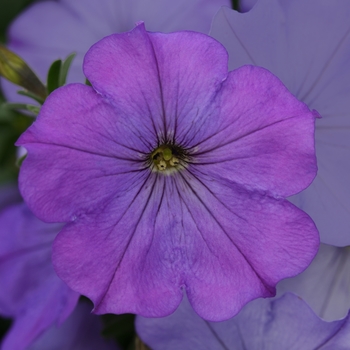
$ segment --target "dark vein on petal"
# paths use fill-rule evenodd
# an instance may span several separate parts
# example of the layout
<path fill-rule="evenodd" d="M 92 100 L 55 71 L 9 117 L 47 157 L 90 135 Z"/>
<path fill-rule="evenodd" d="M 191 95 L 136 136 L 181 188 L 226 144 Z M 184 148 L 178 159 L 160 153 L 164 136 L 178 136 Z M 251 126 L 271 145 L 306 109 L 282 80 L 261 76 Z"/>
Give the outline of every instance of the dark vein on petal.
<path fill-rule="evenodd" d="M 143 90 L 140 87 L 140 90 L 142 94 L 146 104 L 149 115 L 149 118 L 152 124 L 153 131 L 154 133 L 155 139 L 157 139 L 157 143 L 159 144 L 158 134 L 154 119 L 151 108 L 150 107 L 147 99 L 145 95 L 144 94 Z M 149 131 L 151 132 L 150 129 Z"/>
<path fill-rule="evenodd" d="M 115 192 L 111 193 L 109 197 L 103 199 L 103 203 L 99 203 L 99 212 L 102 212 L 106 210 L 110 203 L 122 197 L 127 190 L 127 189 L 122 190 L 124 191 L 118 191 L 121 192 L 117 195 L 116 196 Z M 136 171 L 136 175 L 141 175 L 139 176 L 134 176 L 132 179 L 128 180 L 129 184 L 128 188 L 133 188 L 134 185 L 139 183 L 141 181 L 147 182 L 148 178 L 152 175 L 151 174 L 150 172 L 146 179 L 143 178 L 142 173 Z M 110 227 L 111 228 L 112 228 L 117 224 L 113 223 Z M 127 210 L 123 213 L 123 217 L 124 216 Z M 123 218 L 121 217 L 118 221 L 117 223 Z M 107 238 L 110 234 L 111 232 L 105 237 Z M 133 200 L 136 198 L 137 194 L 136 194 Z M 95 212 L 95 209 L 90 212 Z M 86 214 L 88 213 L 87 211 Z"/>
<path fill-rule="evenodd" d="M 163 185 L 162 192 L 160 201 L 157 209 L 157 213 L 155 218 L 153 227 L 151 241 L 146 252 L 146 254 L 144 260 L 145 262 L 146 260 L 150 250 L 153 243 L 155 233 L 155 229 L 156 223 L 158 216 L 158 214 L 162 205 L 165 191 L 165 187 L 166 183 L 164 180 Z M 142 264 L 142 270 L 143 272 L 146 265 L 147 264 Z M 158 179 L 158 174 L 155 180 L 155 181 L 155 183 Z M 154 187 L 154 185 L 152 188 L 152 192 Z"/>
<path fill-rule="evenodd" d="M 209 251 L 219 260 L 221 259 L 214 253 L 212 249 L 208 244 L 207 240 L 205 239 L 203 234 L 199 227 L 198 226 L 196 221 L 193 215 L 189 205 L 188 206 L 181 193 L 181 192 L 178 188 L 176 181 L 175 182 L 176 190 L 181 201 L 179 202 L 184 204 L 186 208 L 192 219 L 192 220 L 196 227 L 201 237 L 205 243 Z M 188 183 L 187 186 L 189 186 Z"/>
<path fill-rule="evenodd" d="M 134 125 L 132 121 L 132 118 L 127 118 L 127 122 L 124 122 L 124 111 L 120 112 L 120 106 L 110 96 L 101 94 L 101 95 L 103 99 L 108 105 L 112 105 L 120 114 L 120 115 L 117 121 L 122 125 L 128 128 L 129 131 L 137 138 L 142 141 L 145 146 L 149 148 L 150 146 L 149 141 L 144 138 L 142 134 L 138 133 L 137 135 L 135 131 L 139 131 L 139 127 Z M 147 126 L 143 125 L 151 134 L 152 132 Z M 120 144 L 120 146 L 127 148 L 129 148 L 127 146 Z M 136 112 L 139 113 L 139 111 Z"/>
<path fill-rule="evenodd" d="M 167 135 L 167 125 L 166 121 L 167 119 L 165 109 L 165 103 L 164 99 L 162 82 L 160 74 L 159 64 L 155 49 L 152 41 L 150 37 L 148 36 L 149 41 L 151 46 L 155 61 L 157 73 L 157 77 L 159 85 L 161 101 L 162 111 L 162 116 L 164 132 L 164 136 L 165 140 L 163 141 L 166 141 Z"/>
<path fill-rule="evenodd" d="M 250 131 L 245 134 L 239 136 L 224 143 L 218 145 L 210 149 L 201 152 L 195 153 L 193 153 L 193 156 L 196 156 L 208 153 L 216 150 L 226 146 L 243 138 L 254 134 L 264 130 L 268 128 L 269 127 L 279 124 L 291 119 L 300 117 L 299 115 L 297 116 L 293 116 L 286 118 L 282 120 L 279 120 L 270 124 L 264 126 L 258 129 Z"/>
<path fill-rule="evenodd" d="M 225 344 L 222 339 L 221 339 L 217 333 L 213 328 L 209 322 L 205 320 L 203 320 L 206 325 L 207 326 L 214 337 L 224 350 L 230 350 Z"/>
<path fill-rule="evenodd" d="M 82 149 L 73 147 L 68 145 L 57 144 L 52 142 L 46 142 L 36 141 L 34 142 L 29 143 L 32 144 L 40 144 L 45 145 L 58 147 L 70 149 L 74 151 L 80 152 L 96 156 L 98 156 L 106 158 L 122 160 L 134 162 L 144 162 L 144 160 L 140 159 L 119 157 L 114 155 L 111 155 L 103 154 Z"/>
<path fill-rule="evenodd" d="M 95 308 L 99 306 L 103 300 L 110 289 L 111 286 L 117 272 L 122 262 L 135 234 L 144 214 L 147 207 L 150 202 L 150 198 L 152 197 L 153 191 L 158 178 L 158 173 L 154 181 L 151 189 L 145 204 L 144 205 L 142 209 L 141 214 L 137 220 L 136 224 L 133 231 L 131 232 L 130 237 L 117 264 L 115 269 L 110 280 L 107 285 L 107 287 L 103 293 L 100 297 L 100 299 L 96 304 Z M 125 214 L 130 208 L 132 204 L 141 192 L 146 183 L 148 178 L 147 178 L 138 191 L 133 200 L 129 205 L 125 212 L 124 211 L 123 216 L 125 215 Z M 112 227 L 111 232 L 116 227 L 122 218 L 120 218 L 116 224 Z"/>
<path fill-rule="evenodd" d="M 115 173 L 108 174 L 104 174 L 99 176 L 94 176 L 95 179 L 108 177 L 112 177 L 122 175 L 133 173 L 137 173 L 142 172 L 149 169 L 148 165 L 147 167 L 139 169 L 127 171 Z"/>
<path fill-rule="evenodd" d="M 206 205 L 195 190 L 194 190 L 185 178 L 180 172 L 179 174 L 183 179 L 187 185 L 191 190 L 200 203 L 201 203 L 208 213 L 214 220 L 223 232 L 241 255 L 246 262 L 254 272 L 260 281 L 263 286 L 270 292 L 271 292 L 271 288 L 266 283 L 263 278 L 262 278 L 251 264 L 249 260 L 246 257 L 241 250 L 232 239 L 216 217 Z M 236 213 L 233 212 L 228 208 L 220 201 L 218 197 L 216 197 L 208 187 L 201 182 L 201 180 L 187 169 L 188 172 L 200 183 L 227 209 L 234 215 L 239 218 L 243 221 L 249 224 L 245 219 L 241 217 Z M 262 232 L 258 229 L 253 225 L 251 226 L 255 227 L 258 231 L 258 232 Z"/>
<path fill-rule="evenodd" d="M 300 98 L 303 102 L 306 99 L 325 73 L 327 69 L 328 68 L 329 68 L 331 62 L 334 58 L 337 53 L 340 49 L 343 44 L 350 33 L 350 26 L 336 47 L 334 51 L 328 60 L 325 64 L 323 68 L 323 69 L 320 70 L 320 73 L 314 82 L 306 93 Z"/>

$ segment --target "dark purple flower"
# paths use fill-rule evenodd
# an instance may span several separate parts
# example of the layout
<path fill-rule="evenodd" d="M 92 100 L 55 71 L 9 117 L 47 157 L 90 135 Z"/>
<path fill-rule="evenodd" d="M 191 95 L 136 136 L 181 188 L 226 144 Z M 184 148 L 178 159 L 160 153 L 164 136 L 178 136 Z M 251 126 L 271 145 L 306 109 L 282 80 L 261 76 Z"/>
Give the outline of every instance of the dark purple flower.
<path fill-rule="evenodd" d="M 73 52 L 77 53 L 68 77 L 68 82 L 84 82 L 84 76 L 81 69 L 84 55 L 92 44 L 106 36 L 116 32 L 130 31 L 138 21 L 146 21 L 148 30 L 155 31 L 169 32 L 181 30 L 193 30 L 205 33 L 209 33 L 212 18 L 222 5 L 230 6 L 230 0 L 112 0 L 57 0 L 41 2 L 31 6 L 18 17 L 9 28 L 8 37 L 8 44 L 9 48 L 24 58 L 42 79 L 46 79 L 47 72 L 52 62 L 59 58 L 63 59 L 69 54 Z M 6 81 L 2 81 L 4 91 L 9 100 L 14 101 L 25 99 L 17 94 L 18 87 Z"/>
<path fill-rule="evenodd" d="M 84 301 L 77 304 L 77 306 L 69 317 L 59 326 L 54 325 L 50 328 L 31 345 L 27 350 L 51 350 L 55 349 L 60 350 L 116 350 L 120 348 L 112 341 L 108 341 L 102 337 L 102 323 L 99 317 L 91 314 L 92 305 L 86 301 Z"/>
<path fill-rule="evenodd" d="M 54 238 L 62 226 L 61 224 L 46 224 L 36 218 L 29 210 L 25 204 L 21 203 L 7 208 L 1 212 L 0 221 L 0 314 L 6 317 L 13 318 L 13 324 L 3 341 L 1 350 L 15 350 L 26 349 L 44 332 L 54 324 L 60 325 L 69 315 L 73 310 L 77 302 L 79 294 L 73 291 L 62 281 L 57 277 L 51 262 L 52 245 Z"/>
<path fill-rule="evenodd" d="M 229 68 L 234 69 L 245 64 L 252 64 L 264 67 L 277 76 L 297 98 L 304 102 L 312 109 L 316 109 L 322 117 L 316 121 L 316 147 L 319 170 L 316 179 L 308 189 L 292 199 L 293 203 L 308 213 L 314 220 L 320 232 L 321 242 L 338 246 L 350 246 L 350 223 L 349 219 L 350 205 L 350 187 L 349 183 L 350 165 L 350 83 L 350 37 L 349 33 L 350 1 L 340 0 L 335 3 L 327 0 L 259 0 L 250 12 L 242 14 L 227 8 L 222 8 L 213 20 L 211 34 L 225 46 L 229 53 Z"/>
<path fill-rule="evenodd" d="M 204 350 L 223 349 L 246 350 L 277 349 L 300 350 L 349 350 L 350 338 L 350 320 L 349 315 L 340 321 L 327 322 L 316 316 L 308 305 L 300 298 L 292 294 L 286 294 L 280 298 L 275 300 L 260 299 L 253 301 L 244 307 L 242 311 L 235 317 L 227 321 L 214 323 L 203 320 L 192 310 L 186 298 L 175 313 L 165 318 L 149 318 L 137 317 L 136 327 L 142 340 L 154 350 L 200 349 Z"/>
<path fill-rule="evenodd" d="M 313 132 L 315 116 L 304 103 L 298 101 L 274 75 L 259 67 L 247 66 L 227 73 L 227 52 L 218 42 L 205 35 L 193 32 L 147 33 L 142 23 L 131 32 L 109 36 L 94 45 L 85 56 L 84 71 L 93 87 L 77 84 L 71 84 L 56 91 L 47 99 L 36 122 L 17 141 L 29 151 L 21 169 L 20 180 L 22 194 L 38 217 L 49 222 L 69 222 L 56 238 L 54 245 L 54 263 L 57 273 L 73 289 L 93 299 L 96 313 L 118 313 L 131 312 L 147 316 L 166 316 L 177 308 L 185 291 L 194 309 L 203 317 L 210 320 L 224 320 L 236 314 L 246 302 L 258 297 L 274 295 L 276 283 L 283 278 L 296 275 L 307 267 L 318 249 L 318 233 L 310 217 L 283 198 L 299 192 L 309 185 L 316 173 Z"/>
<path fill-rule="evenodd" d="M 257 2 L 257 0 L 239 0 L 239 8 L 240 12 L 247 12 L 251 10 Z"/>

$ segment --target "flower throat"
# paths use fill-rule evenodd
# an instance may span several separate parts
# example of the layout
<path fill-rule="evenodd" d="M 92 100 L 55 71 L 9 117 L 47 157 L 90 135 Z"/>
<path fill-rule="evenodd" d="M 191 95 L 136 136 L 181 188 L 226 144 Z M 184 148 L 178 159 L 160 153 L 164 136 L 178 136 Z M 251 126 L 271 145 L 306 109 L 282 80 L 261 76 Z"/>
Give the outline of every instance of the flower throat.
<path fill-rule="evenodd" d="M 187 158 L 184 150 L 179 147 L 172 144 L 163 144 L 157 148 L 151 153 L 150 158 L 151 163 L 154 171 L 156 171 L 164 173 L 168 173 L 182 169 L 184 167 Z"/>

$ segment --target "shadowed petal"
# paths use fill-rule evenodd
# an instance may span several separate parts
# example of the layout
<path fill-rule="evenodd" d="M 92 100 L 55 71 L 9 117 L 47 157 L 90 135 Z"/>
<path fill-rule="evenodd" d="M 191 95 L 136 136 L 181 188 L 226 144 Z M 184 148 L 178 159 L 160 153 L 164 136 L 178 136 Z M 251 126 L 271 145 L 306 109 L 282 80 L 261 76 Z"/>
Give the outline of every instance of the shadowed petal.
<path fill-rule="evenodd" d="M 313 309 L 319 316 L 328 321 L 336 320 L 345 317 L 350 307 L 350 280 L 348 268 L 350 261 L 350 252 L 349 247 L 341 248 L 325 245 L 321 245 L 318 253 L 313 261 L 307 269 L 301 274 L 293 278 L 282 280 L 277 287 L 277 295 L 281 295 L 285 292 L 290 291 L 302 297 Z"/>
<path fill-rule="evenodd" d="M 336 6 L 325 0 L 294 1 L 276 0 L 259 0 L 249 13 L 242 14 L 223 7 L 213 21 L 211 35 L 223 43 L 230 55 L 229 64 L 230 70 L 245 64 L 255 64 L 266 68 L 278 76 L 293 94 L 308 105 L 312 109 L 316 109 L 322 117 L 316 124 L 316 147 L 319 169 L 315 182 L 304 192 L 292 201 L 311 215 L 319 228 L 322 242 L 339 246 L 350 245 L 349 231 L 350 189 L 346 175 L 350 170 L 348 159 L 350 159 L 349 115 L 350 105 L 349 92 L 350 66 L 348 60 L 350 49 L 350 27 L 348 19 L 350 15 L 350 3 L 345 0 L 338 1 Z"/>
<path fill-rule="evenodd" d="M 1 242 L 0 251 L 0 312 L 3 316 L 14 318 L 13 325 L 4 339 L 2 346 L 2 350 L 26 349 L 39 335 L 55 323 L 60 324 L 65 320 L 75 307 L 79 295 L 72 290 L 56 276 L 51 263 L 51 245 L 54 237 L 62 226 L 45 224 L 36 218 L 28 209 L 24 203 L 9 208 L 3 211 L 0 217 L 0 238 Z"/>
<path fill-rule="evenodd" d="M 76 308 L 63 324 L 58 326 L 54 325 L 48 330 L 36 341 L 27 350 L 42 350 L 55 349 L 78 350 L 118 350 L 119 348 L 113 341 L 105 339 L 102 335 L 102 323 L 100 318 L 91 314 L 92 305 L 85 300 L 82 302 L 78 303 Z"/>
<path fill-rule="evenodd" d="M 192 310 L 186 298 L 175 313 L 165 318 L 145 318 L 138 316 L 136 320 L 136 328 L 142 340 L 154 350 L 166 349 L 171 350 L 182 349 L 186 350 L 197 349 L 210 350 L 214 349 L 257 350 L 265 349 L 314 350 L 344 350 L 348 349 L 350 327 L 349 316 L 342 320 L 328 323 L 318 318 L 303 300 L 292 294 L 287 294 L 276 300 L 256 300 L 250 303 L 235 317 L 227 321 L 214 323 L 203 320 Z"/>

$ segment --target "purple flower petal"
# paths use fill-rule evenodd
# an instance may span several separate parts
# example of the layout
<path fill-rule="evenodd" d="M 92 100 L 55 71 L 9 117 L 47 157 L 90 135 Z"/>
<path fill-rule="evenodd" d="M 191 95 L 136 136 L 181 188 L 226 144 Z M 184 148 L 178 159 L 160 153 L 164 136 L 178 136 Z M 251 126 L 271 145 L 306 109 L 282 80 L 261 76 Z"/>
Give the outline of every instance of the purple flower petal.
<path fill-rule="evenodd" d="M 51 62 L 59 58 L 64 58 L 73 51 L 77 53 L 68 77 L 68 82 L 84 82 L 85 78 L 82 73 L 83 56 L 92 44 L 104 37 L 113 33 L 131 30 L 137 22 L 145 20 L 148 30 L 155 31 L 170 32 L 180 30 L 193 30 L 205 33 L 209 32 L 212 18 L 222 5 L 230 6 L 230 0 L 179 0 L 175 1 L 155 0 L 144 1 L 140 0 L 61 0 L 57 1 L 46 1 L 34 5 L 24 12 L 14 21 L 9 30 L 9 48 L 24 58 L 44 81 Z M 15 92 L 19 89 L 6 81 L 2 81 L 5 93 L 9 100 L 18 102 L 20 98 Z"/>
<path fill-rule="evenodd" d="M 265 67 L 278 76 L 295 96 L 320 113 L 322 117 L 316 121 L 316 148 L 319 165 L 318 177 L 306 191 L 291 200 L 312 216 L 320 230 L 322 242 L 339 246 L 345 246 L 350 244 L 349 232 L 350 188 L 347 175 L 350 171 L 350 140 L 348 132 L 350 126 L 349 109 L 349 89 L 350 69 L 348 59 L 350 52 L 349 19 L 350 13 L 350 3 L 345 0 L 339 1 L 336 6 L 325 0 L 294 1 L 276 0 L 260 0 L 249 13 L 242 14 L 223 7 L 214 19 L 211 34 L 225 46 L 229 53 L 229 68 L 234 69 L 245 64 L 254 64 Z"/>
<path fill-rule="evenodd" d="M 350 307 L 350 281 L 348 268 L 350 263 L 350 251 L 348 247 L 341 248 L 325 245 L 321 245 L 318 253 L 309 267 L 301 274 L 293 278 L 283 280 L 277 286 L 277 295 L 281 295 L 286 292 L 290 291 L 302 297 L 313 309 L 319 316 L 328 321 L 339 319 L 345 317 Z"/>
<path fill-rule="evenodd" d="M 306 268 L 316 253 L 318 245 L 318 233 L 309 217 L 284 199 L 287 194 L 294 194 L 307 186 L 315 175 L 316 169 L 313 145 L 313 125 L 315 117 L 304 104 L 296 100 L 275 77 L 265 70 L 257 67 L 244 67 L 227 75 L 226 53 L 216 41 L 202 34 L 191 32 L 166 34 L 147 33 L 142 24 L 129 33 L 109 36 L 93 46 L 86 57 L 84 69 L 94 88 L 79 84 L 72 84 L 57 90 L 46 101 L 37 120 L 17 142 L 28 150 L 28 155 L 21 168 L 20 181 L 22 193 L 35 213 L 45 221 L 69 221 L 54 242 L 54 263 L 57 273 L 73 289 L 91 298 L 97 313 L 116 313 L 131 312 L 149 316 L 164 316 L 174 311 L 179 304 L 185 289 L 192 305 L 201 316 L 211 320 L 226 319 L 237 313 L 244 304 L 256 297 L 274 295 L 275 285 L 280 279 L 297 274 Z M 155 169 L 160 145 L 172 148 L 182 162 L 164 173 Z M 305 141 L 296 143 L 293 138 L 302 137 Z"/>
<path fill-rule="evenodd" d="M 0 220 L 0 238 L 1 242 L 0 251 L 0 312 L 3 316 L 14 318 L 12 327 L 4 339 L 2 346 L 2 350 L 25 349 L 43 332 L 55 323 L 61 324 L 74 309 L 79 296 L 57 277 L 53 269 L 51 261 L 51 244 L 61 225 L 48 225 L 37 219 L 28 209 L 24 203 L 8 208 L 1 213 Z"/>
<path fill-rule="evenodd" d="M 306 349 L 333 350 L 347 349 L 349 345 L 349 336 L 350 326 L 349 315 L 342 320 L 331 322 L 324 321 L 317 317 L 303 300 L 292 294 L 287 294 L 276 300 L 256 300 L 248 304 L 236 317 L 224 322 L 212 323 L 201 319 L 191 308 L 186 298 L 175 313 L 165 318 L 145 318 L 138 316 L 136 320 L 136 328 L 142 340 L 154 350 L 163 349 L 171 350 L 180 349 L 233 349 L 237 350 L 286 349 L 295 350 Z"/>
<path fill-rule="evenodd" d="M 210 137 L 205 138 L 193 146 L 199 149 L 194 152 L 196 162 L 203 173 L 230 179 L 249 188 L 253 187 L 265 191 L 270 191 L 276 195 L 285 197 L 299 192 L 310 184 L 316 175 L 316 161 L 314 152 L 314 140 L 306 136 L 314 133 L 314 125 L 315 117 L 309 111 L 306 105 L 296 101 L 294 97 L 275 76 L 260 68 L 251 66 L 245 66 L 230 73 L 227 79 L 223 85 L 221 119 L 214 124 L 214 120 L 209 126 L 211 131 Z"/>

